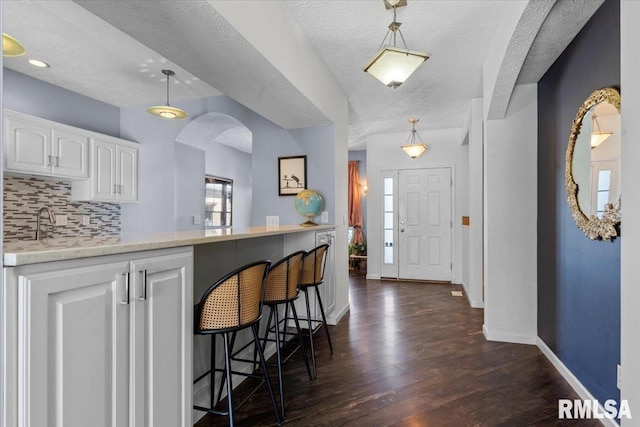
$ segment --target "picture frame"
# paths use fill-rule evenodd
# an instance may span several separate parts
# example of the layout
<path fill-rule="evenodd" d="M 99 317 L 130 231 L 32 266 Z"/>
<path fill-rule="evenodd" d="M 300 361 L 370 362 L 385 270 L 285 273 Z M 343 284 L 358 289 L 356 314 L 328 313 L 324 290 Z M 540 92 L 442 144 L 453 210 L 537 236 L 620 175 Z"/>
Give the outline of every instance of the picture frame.
<path fill-rule="evenodd" d="M 278 157 L 278 180 L 279 196 L 295 196 L 301 191 L 307 188 L 307 179 L 306 181 L 307 170 L 306 155 L 296 156 Z"/>

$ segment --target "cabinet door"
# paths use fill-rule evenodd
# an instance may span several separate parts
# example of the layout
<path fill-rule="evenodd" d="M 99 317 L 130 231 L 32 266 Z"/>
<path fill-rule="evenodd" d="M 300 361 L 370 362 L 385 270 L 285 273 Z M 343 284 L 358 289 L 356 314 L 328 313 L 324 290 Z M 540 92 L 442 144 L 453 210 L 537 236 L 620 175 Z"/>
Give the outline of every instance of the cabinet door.
<path fill-rule="evenodd" d="M 110 142 L 94 140 L 92 149 L 93 167 L 93 185 L 92 198 L 97 200 L 110 201 L 116 199 L 116 145 Z"/>
<path fill-rule="evenodd" d="M 19 276 L 19 326 L 20 336 L 18 349 L 19 401 L 19 426 L 54 426 L 58 427 L 127 426 L 128 403 L 127 398 L 129 338 L 129 306 L 124 304 L 126 283 L 123 272 L 128 271 L 128 263 L 122 262 L 112 264 Z"/>
<path fill-rule="evenodd" d="M 88 178 L 88 137 L 79 135 L 54 129 L 52 132 L 53 156 L 58 158 L 54 159 L 53 172 L 56 175 L 73 178 Z"/>
<path fill-rule="evenodd" d="M 133 345 L 131 379 L 131 413 L 130 426 L 135 427 L 191 427 L 192 402 L 192 388 L 191 355 L 193 328 L 192 268 L 193 262 L 191 250 L 181 253 L 138 260 L 131 263 L 132 285 L 132 341 Z"/>
<path fill-rule="evenodd" d="M 5 166 L 7 171 L 11 171 L 38 174 L 50 175 L 52 170 L 51 147 L 51 132 L 49 128 L 32 123 L 27 120 L 22 120 L 7 115 L 4 122 L 4 132 Z"/>
<path fill-rule="evenodd" d="M 117 199 L 122 202 L 133 201 L 137 201 L 137 149 L 124 146 L 117 146 L 117 162 L 118 190 Z"/>

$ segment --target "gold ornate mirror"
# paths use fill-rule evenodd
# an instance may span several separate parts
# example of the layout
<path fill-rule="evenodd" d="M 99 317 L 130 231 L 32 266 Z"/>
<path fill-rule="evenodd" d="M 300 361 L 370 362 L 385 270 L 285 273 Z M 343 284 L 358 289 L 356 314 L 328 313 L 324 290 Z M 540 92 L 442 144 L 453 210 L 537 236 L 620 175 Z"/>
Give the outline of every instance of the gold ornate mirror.
<path fill-rule="evenodd" d="M 618 234 L 617 226 L 620 222 L 620 209 L 621 203 L 620 186 L 621 137 L 620 114 L 620 94 L 615 88 L 605 88 L 593 92 L 579 109 L 573 122 L 565 158 L 565 187 L 573 218 L 578 226 L 589 239 L 613 240 Z"/>

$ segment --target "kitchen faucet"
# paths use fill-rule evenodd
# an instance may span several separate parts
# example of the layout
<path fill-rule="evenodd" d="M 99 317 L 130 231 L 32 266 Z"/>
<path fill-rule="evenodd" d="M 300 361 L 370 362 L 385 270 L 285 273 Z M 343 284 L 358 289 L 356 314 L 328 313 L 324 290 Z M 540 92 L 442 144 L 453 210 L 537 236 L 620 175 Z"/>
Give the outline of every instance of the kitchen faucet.
<path fill-rule="evenodd" d="M 42 236 L 47 237 L 46 229 L 44 233 L 41 230 L 41 215 L 44 211 L 48 212 L 48 218 L 53 225 L 55 222 L 55 217 L 53 213 L 50 208 L 46 207 L 43 207 L 38 210 L 37 216 L 36 239 L 37 240 L 42 240 Z"/>

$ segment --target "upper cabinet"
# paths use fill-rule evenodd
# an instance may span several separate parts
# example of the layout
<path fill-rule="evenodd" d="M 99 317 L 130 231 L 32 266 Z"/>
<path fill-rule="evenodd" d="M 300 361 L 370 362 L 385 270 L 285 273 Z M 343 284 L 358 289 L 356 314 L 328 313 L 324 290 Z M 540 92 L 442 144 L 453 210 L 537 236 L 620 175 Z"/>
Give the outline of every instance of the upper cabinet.
<path fill-rule="evenodd" d="M 72 200 L 114 202 L 137 202 L 137 166 L 138 144 L 128 141 L 94 132 L 7 110 L 4 110 L 4 149 L 5 171 L 62 178 L 72 180 Z"/>
<path fill-rule="evenodd" d="M 74 132 L 72 128 L 52 122 L 5 110 L 4 115 L 4 130 L 5 170 L 11 172 L 27 173 L 40 175 L 76 179 L 85 179 L 89 177 L 88 156 L 89 137 L 79 132 Z"/>
<path fill-rule="evenodd" d="M 91 172 L 89 181 L 72 182 L 72 200 L 83 200 L 121 202 L 137 202 L 137 149 L 136 144 L 128 143 L 122 141 L 116 142 L 104 139 L 92 139 L 90 146 Z"/>

